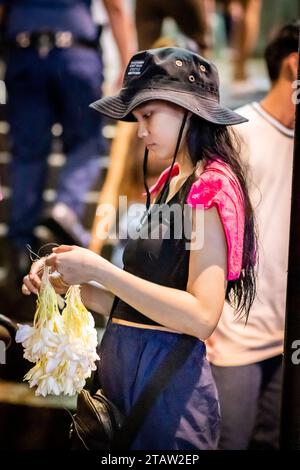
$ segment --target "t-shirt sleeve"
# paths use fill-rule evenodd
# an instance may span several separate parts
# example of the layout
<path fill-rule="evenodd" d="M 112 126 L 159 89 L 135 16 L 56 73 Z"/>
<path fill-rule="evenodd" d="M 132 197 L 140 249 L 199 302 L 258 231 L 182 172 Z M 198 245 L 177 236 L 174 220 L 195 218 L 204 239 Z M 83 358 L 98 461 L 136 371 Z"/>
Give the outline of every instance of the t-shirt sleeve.
<path fill-rule="evenodd" d="M 193 209 L 200 205 L 204 210 L 213 207 L 217 208 L 223 227 L 227 243 L 227 265 L 228 271 L 227 276 L 227 280 L 234 280 L 239 278 L 242 268 L 245 216 L 243 195 L 239 183 L 235 177 L 219 171 L 209 170 L 203 172 L 201 176 L 192 185 L 186 201 Z"/>

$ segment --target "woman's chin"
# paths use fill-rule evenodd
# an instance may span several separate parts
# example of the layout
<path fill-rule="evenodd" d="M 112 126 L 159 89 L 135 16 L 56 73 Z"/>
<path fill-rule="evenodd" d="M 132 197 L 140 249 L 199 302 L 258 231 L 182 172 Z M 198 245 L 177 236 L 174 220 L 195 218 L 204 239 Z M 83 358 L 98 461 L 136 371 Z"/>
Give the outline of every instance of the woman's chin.
<path fill-rule="evenodd" d="M 168 155 L 162 154 L 161 152 L 152 150 L 151 152 L 153 156 L 157 159 L 161 161 L 168 161 L 172 158 Z"/>

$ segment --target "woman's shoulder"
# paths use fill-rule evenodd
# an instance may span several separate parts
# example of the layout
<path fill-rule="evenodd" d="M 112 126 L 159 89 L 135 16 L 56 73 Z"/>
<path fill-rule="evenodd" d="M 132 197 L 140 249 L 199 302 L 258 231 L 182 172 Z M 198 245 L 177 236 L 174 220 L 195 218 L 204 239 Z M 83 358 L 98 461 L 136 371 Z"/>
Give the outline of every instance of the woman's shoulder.
<path fill-rule="evenodd" d="M 243 205 L 243 193 L 237 177 L 227 163 L 217 158 L 216 159 L 208 161 L 205 166 L 203 171 L 194 173 L 196 178 L 191 187 L 187 197 L 187 203 L 193 207 L 202 204 L 205 208 L 209 208 L 217 201 L 227 196 L 228 197 L 236 199 L 236 203 Z"/>
<path fill-rule="evenodd" d="M 244 234 L 245 219 L 244 202 L 243 193 L 240 185 L 238 179 L 228 164 L 218 159 L 208 162 L 200 175 L 196 176 L 196 180 L 192 185 L 188 195 L 186 201 L 192 208 L 197 208 L 208 209 L 212 207 L 216 207 L 218 211 L 223 227 L 226 238 L 228 251 L 228 280 L 238 279 L 241 271 L 242 265 Z"/>

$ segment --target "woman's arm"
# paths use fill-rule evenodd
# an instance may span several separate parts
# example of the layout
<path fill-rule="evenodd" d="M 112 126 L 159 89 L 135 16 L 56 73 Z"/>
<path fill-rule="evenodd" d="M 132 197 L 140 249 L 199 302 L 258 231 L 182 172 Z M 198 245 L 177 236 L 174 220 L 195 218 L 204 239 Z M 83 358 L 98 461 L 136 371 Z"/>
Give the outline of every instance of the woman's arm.
<path fill-rule="evenodd" d="M 191 250 L 187 291 L 166 287 L 143 279 L 113 266 L 103 274 L 102 269 L 96 266 L 93 273 L 96 280 L 105 284 L 106 288 L 124 301 L 149 318 L 173 330 L 192 335 L 204 340 L 210 336 L 217 324 L 222 311 L 225 298 L 226 288 L 227 258 L 227 246 L 223 227 L 217 209 L 214 207 L 204 212 L 204 242 L 201 249 Z M 195 224 L 195 209 L 193 209 L 193 219 Z"/>
<path fill-rule="evenodd" d="M 99 284 L 94 283 L 91 280 L 91 283 L 81 285 L 81 295 L 83 304 L 89 309 L 96 313 L 103 315 L 108 317 L 110 313 L 114 299 L 115 295 L 108 291 L 106 288 Z"/>
<path fill-rule="evenodd" d="M 190 251 L 189 275 L 187 286 L 187 291 L 171 288 L 145 280 L 115 266 L 105 259 L 89 250 L 74 246 L 62 246 L 53 249 L 53 254 L 46 259 L 46 263 L 61 274 L 64 281 L 70 284 L 83 284 L 93 280 L 101 284 L 112 293 L 151 319 L 173 330 L 195 336 L 204 340 L 210 336 L 217 324 L 222 311 L 225 298 L 227 265 L 227 248 L 224 230 L 216 207 L 204 211 L 204 222 L 201 227 L 197 227 L 197 233 L 203 229 L 203 247 Z M 195 213 L 197 209 L 193 209 L 193 224 L 197 219 Z"/>
<path fill-rule="evenodd" d="M 118 198 L 120 185 L 125 172 L 126 159 L 128 156 L 129 147 L 133 137 L 136 132 L 136 126 L 132 123 L 119 121 L 116 127 L 116 134 L 111 147 L 109 165 L 108 171 L 102 188 L 100 193 L 91 233 L 91 240 L 89 245 L 89 249 L 97 253 L 101 253 L 102 248 L 107 240 L 111 226 L 115 223 L 116 214 L 119 204 Z M 111 208 L 109 212 L 101 215 L 101 207 Z"/>

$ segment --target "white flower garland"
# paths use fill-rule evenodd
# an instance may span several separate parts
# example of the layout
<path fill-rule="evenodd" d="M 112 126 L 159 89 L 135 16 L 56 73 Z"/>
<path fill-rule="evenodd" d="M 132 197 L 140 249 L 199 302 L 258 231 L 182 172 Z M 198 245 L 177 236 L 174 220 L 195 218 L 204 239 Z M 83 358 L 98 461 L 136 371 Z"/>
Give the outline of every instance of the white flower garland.
<path fill-rule="evenodd" d="M 95 362 L 99 357 L 96 352 L 97 340 L 97 335 L 93 318 L 91 314 L 82 303 L 80 293 L 80 286 L 76 285 L 70 287 L 66 295 L 66 305 L 60 314 L 57 295 L 49 280 L 49 269 L 45 267 L 37 303 L 37 308 L 34 318 L 33 326 L 19 324 L 15 342 L 22 343 L 24 350 L 24 358 L 36 364 L 23 378 L 29 382 L 30 387 L 38 386 L 34 394 L 45 396 L 49 394 L 60 395 L 74 395 L 82 390 L 87 379 L 96 368 Z"/>

